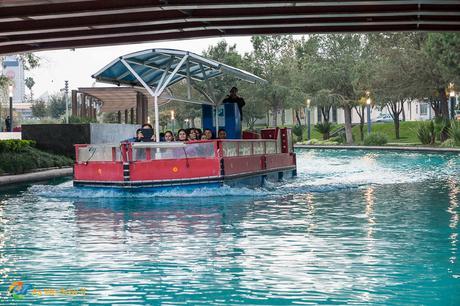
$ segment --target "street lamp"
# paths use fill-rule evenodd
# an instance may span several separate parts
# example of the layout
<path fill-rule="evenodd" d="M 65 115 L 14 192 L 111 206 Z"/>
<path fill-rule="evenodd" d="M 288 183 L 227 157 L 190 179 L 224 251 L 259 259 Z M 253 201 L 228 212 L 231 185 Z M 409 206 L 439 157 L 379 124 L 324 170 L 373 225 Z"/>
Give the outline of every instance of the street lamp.
<path fill-rule="evenodd" d="M 368 134 L 372 133 L 371 132 L 371 108 L 370 110 L 371 104 L 371 100 L 369 96 L 366 101 L 367 107 L 367 120 Z"/>
<path fill-rule="evenodd" d="M 13 130 L 13 93 L 14 87 L 11 83 L 8 87 L 9 91 L 9 119 L 10 117 L 9 126 L 9 132 L 12 132 Z"/>
<path fill-rule="evenodd" d="M 454 88 L 454 84 L 452 83 L 449 84 L 450 90 L 450 94 L 449 92 L 450 100 L 450 109 L 451 119 L 455 119 L 455 111 L 456 101 Z"/>
<path fill-rule="evenodd" d="M 311 100 L 309 99 L 307 99 L 307 140 L 310 140 L 311 138 L 311 134 L 310 117 L 310 110 Z"/>
<path fill-rule="evenodd" d="M 175 119 L 175 115 L 174 110 L 171 110 L 170 112 L 171 116 L 172 128 L 173 134 L 174 132 L 174 127 Z"/>

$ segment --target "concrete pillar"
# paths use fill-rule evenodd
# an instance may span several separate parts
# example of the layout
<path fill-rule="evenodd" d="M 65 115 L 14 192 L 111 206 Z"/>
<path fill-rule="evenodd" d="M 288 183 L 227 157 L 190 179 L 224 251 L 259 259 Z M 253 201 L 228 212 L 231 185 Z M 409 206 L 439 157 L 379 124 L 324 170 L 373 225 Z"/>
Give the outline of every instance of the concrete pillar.
<path fill-rule="evenodd" d="M 147 96 L 143 95 L 142 96 L 142 124 L 148 122 L 148 101 Z"/>
<path fill-rule="evenodd" d="M 72 106 L 72 110 L 71 115 L 75 117 L 78 116 L 78 109 L 77 90 L 72 90 L 71 92 Z"/>
<path fill-rule="evenodd" d="M 88 116 L 91 120 L 93 117 L 92 118 L 93 113 L 93 103 L 94 105 L 93 101 L 94 103 L 93 99 L 94 100 L 92 96 L 89 97 L 89 103 Z"/>
<path fill-rule="evenodd" d="M 81 97 L 81 112 L 80 117 L 86 117 L 86 94 L 82 94 Z"/>
<path fill-rule="evenodd" d="M 120 123 L 122 123 L 122 118 L 121 111 L 118 111 L 118 123 L 122 124 Z"/>
<path fill-rule="evenodd" d="M 142 94 L 138 92 L 137 91 L 136 100 L 136 122 L 137 124 L 141 124 L 143 123 L 142 120 L 143 116 L 142 115 L 143 108 L 142 107 L 143 104 L 142 99 Z"/>

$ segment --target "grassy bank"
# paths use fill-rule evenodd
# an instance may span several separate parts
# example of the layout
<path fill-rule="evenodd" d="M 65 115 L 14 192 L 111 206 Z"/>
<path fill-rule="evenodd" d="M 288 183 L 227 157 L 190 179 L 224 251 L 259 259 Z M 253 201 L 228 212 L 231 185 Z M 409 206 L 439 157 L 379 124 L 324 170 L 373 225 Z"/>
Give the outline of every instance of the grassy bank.
<path fill-rule="evenodd" d="M 392 122 L 386 123 L 372 123 L 371 128 L 371 133 L 379 133 L 384 135 L 388 138 L 388 143 L 402 144 L 407 145 L 421 145 L 420 141 L 417 137 L 417 130 L 420 122 L 414 121 L 406 121 L 404 122 L 400 122 L 400 139 L 396 139 L 395 130 L 394 124 Z M 363 144 L 360 137 L 359 126 L 353 126 L 353 133 L 354 139 L 356 144 Z M 367 125 L 364 125 L 364 135 L 367 136 Z"/>
<path fill-rule="evenodd" d="M 67 157 L 56 155 L 41 151 L 35 148 L 33 141 L 21 140 L 4 140 L 0 142 L 0 175 L 9 174 L 19 174 L 32 171 L 36 169 L 44 168 L 69 166 L 73 165 L 73 161 Z"/>

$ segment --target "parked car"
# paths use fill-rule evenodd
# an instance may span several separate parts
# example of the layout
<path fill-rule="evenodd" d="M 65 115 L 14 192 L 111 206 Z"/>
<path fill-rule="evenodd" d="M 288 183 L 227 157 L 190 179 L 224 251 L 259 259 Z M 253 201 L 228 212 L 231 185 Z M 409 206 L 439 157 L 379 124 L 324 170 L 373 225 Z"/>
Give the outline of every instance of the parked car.
<path fill-rule="evenodd" d="M 376 119 L 375 118 L 374 122 L 393 122 L 393 119 L 390 114 L 382 114 L 378 115 Z"/>

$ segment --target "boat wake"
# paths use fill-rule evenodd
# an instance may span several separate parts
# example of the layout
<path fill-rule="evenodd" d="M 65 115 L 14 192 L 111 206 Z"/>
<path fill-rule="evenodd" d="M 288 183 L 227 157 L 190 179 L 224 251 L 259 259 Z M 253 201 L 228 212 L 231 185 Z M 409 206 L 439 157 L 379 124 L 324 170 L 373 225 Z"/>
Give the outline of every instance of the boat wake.
<path fill-rule="evenodd" d="M 264 198 L 316 192 L 331 192 L 374 185 L 381 185 L 400 184 L 421 182 L 428 179 L 448 177 L 460 172 L 460 162 L 456 156 L 449 157 L 436 155 L 385 152 L 385 153 L 352 152 L 348 151 L 307 150 L 299 152 L 297 160 L 298 174 L 297 178 L 275 183 L 268 182 L 263 188 L 235 187 L 203 187 L 199 188 L 183 187 L 154 192 L 146 191 L 126 191 L 108 188 L 90 188 L 74 187 L 71 181 L 54 186 L 48 185 L 35 185 L 29 188 L 29 193 L 48 198 L 87 199 L 118 198 L 187 198 L 250 197 Z"/>

